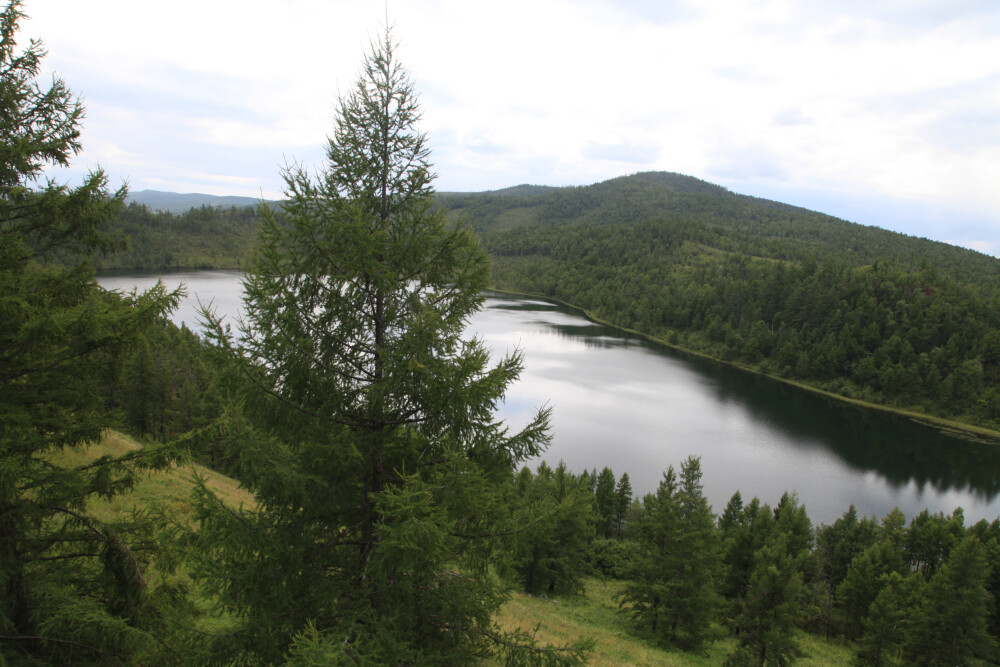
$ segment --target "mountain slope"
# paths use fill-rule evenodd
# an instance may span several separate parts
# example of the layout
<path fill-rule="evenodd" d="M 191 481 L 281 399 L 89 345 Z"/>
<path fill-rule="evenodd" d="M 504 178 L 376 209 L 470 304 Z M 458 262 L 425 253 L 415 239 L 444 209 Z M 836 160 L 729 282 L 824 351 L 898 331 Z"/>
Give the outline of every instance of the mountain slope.
<path fill-rule="evenodd" d="M 639 174 L 589 186 L 504 198 L 491 193 L 441 201 L 469 219 L 494 257 L 494 282 L 497 287 L 557 298 L 592 312 L 595 316 L 704 354 L 855 399 L 996 429 L 1000 424 L 1000 260 L 970 250 L 853 223 L 792 206 L 731 193 L 721 187 L 673 174 Z"/>
<path fill-rule="evenodd" d="M 152 190 L 148 189 L 128 194 L 127 201 L 143 205 L 154 211 L 169 212 L 175 214 L 181 214 L 191 209 L 206 206 L 213 208 L 223 208 L 256 206 L 261 199 L 252 197 L 236 196 L 220 196 L 198 193 L 178 193 Z"/>
<path fill-rule="evenodd" d="M 494 286 L 557 298 L 590 311 L 595 316 L 697 352 L 854 399 L 1000 430 L 1000 260 L 974 251 L 850 222 L 798 207 L 741 195 L 692 177 L 665 173 L 642 173 L 581 187 L 556 188 L 525 185 L 484 193 L 438 193 L 436 202 L 471 223 L 494 258 Z M 178 217 L 133 206 L 122 216 L 122 231 L 133 236 L 133 247 L 121 268 L 238 267 L 258 225 L 254 210 L 200 208 Z"/>

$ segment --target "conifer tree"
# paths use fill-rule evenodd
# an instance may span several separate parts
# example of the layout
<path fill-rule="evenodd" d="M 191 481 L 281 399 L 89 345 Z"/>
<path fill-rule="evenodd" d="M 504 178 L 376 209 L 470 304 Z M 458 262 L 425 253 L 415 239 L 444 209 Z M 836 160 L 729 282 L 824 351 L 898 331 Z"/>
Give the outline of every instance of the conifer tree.
<path fill-rule="evenodd" d="M 777 532 L 789 535 L 789 551 L 795 557 L 807 558 L 813 549 L 814 535 L 811 522 L 804 506 L 799 503 L 798 497 L 795 492 L 784 492 L 774 510 L 775 520 L 775 528 Z"/>
<path fill-rule="evenodd" d="M 847 575 L 836 591 L 838 600 L 842 604 L 845 616 L 846 633 L 849 639 L 855 639 L 858 635 L 871 606 L 884 584 L 886 576 L 892 573 L 903 574 L 902 557 L 889 540 L 883 540 L 867 549 L 854 558 L 848 570 Z"/>
<path fill-rule="evenodd" d="M 698 650 L 707 638 L 709 627 L 719 607 L 719 550 L 714 518 L 702 493 L 700 460 L 696 457 L 690 457 L 682 463 L 679 483 L 671 466 L 660 483 L 653 505 L 641 523 L 639 532 L 642 554 L 634 573 L 635 581 L 626 588 L 622 598 L 622 606 L 661 643 L 689 650 Z"/>
<path fill-rule="evenodd" d="M 989 566 L 986 562 L 983 546 L 974 535 L 969 535 L 960 542 L 924 589 L 923 598 L 905 646 L 904 654 L 912 665 L 947 665 L 970 664 L 976 659 L 987 660 L 992 659 L 996 641 L 990 636 L 987 627 L 991 597 L 986 588 Z"/>
<path fill-rule="evenodd" d="M 658 639 L 664 622 L 663 609 L 669 602 L 670 593 L 668 580 L 673 576 L 675 563 L 669 560 L 673 550 L 675 536 L 679 533 L 679 509 L 676 501 L 677 479 L 673 466 L 669 466 L 659 484 L 655 496 L 647 495 L 645 499 L 645 509 L 638 531 L 637 538 L 641 545 L 641 552 L 632 575 L 632 582 L 626 587 L 621 599 L 622 610 L 629 614 L 638 625 Z"/>
<path fill-rule="evenodd" d="M 153 663 L 161 645 L 153 632 L 160 613 L 150 601 L 143 572 L 146 559 L 129 541 L 143 527 L 132 521 L 106 525 L 88 514 L 88 500 L 98 497 L 110 498 L 130 488 L 147 469 L 165 465 L 176 458 L 169 448 L 151 448 L 71 465 L 64 455 L 96 442 L 113 421 L 105 407 L 98 387 L 110 360 L 119 357 L 139 331 L 163 315 L 175 300 L 161 288 L 128 298 L 99 289 L 87 258 L 93 253 L 108 253 L 121 245 L 107 230 L 124 200 L 125 190 L 109 195 L 104 174 L 97 170 L 75 188 L 40 179 L 46 165 L 64 165 L 82 149 L 79 138 L 83 107 L 59 78 L 43 89 L 36 81 L 44 51 L 37 40 L 18 52 L 17 29 L 24 14 L 16 0 L 0 12 L 0 665 Z"/>
<path fill-rule="evenodd" d="M 794 624 L 798 613 L 799 597 L 803 582 L 799 564 L 789 550 L 789 534 L 778 534 L 754 555 L 754 566 L 746 594 L 740 601 L 740 611 L 734 622 L 738 643 L 737 648 L 725 664 L 732 666 L 782 666 L 790 664 L 801 652 L 794 638 Z"/>
<path fill-rule="evenodd" d="M 609 467 L 605 466 L 596 479 L 594 495 L 598 522 L 597 532 L 600 536 L 611 537 L 615 531 L 616 519 L 616 481 L 614 473 Z"/>
<path fill-rule="evenodd" d="M 632 501 L 632 490 L 628 473 L 623 473 L 619 481 L 615 491 L 615 534 L 620 537 L 622 533 L 628 511 Z"/>
<path fill-rule="evenodd" d="M 734 603 L 733 608 L 734 614 L 738 608 L 738 602 L 747 592 L 752 571 L 755 565 L 754 556 L 772 537 L 775 530 L 774 514 L 769 505 L 760 503 L 759 499 L 755 497 L 744 507 L 740 495 L 737 491 L 730 501 L 720 520 L 720 531 L 723 542 L 723 562 L 726 572 L 722 590 L 723 595 Z"/>
<path fill-rule="evenodd" d="M 547 413 L 541 410 L 523 430 L 512 434 L 495 421 L 493 410 L 521 369 L 520 355 L 507 356 L 493 367 L 481 341 L 461 339 L 467 320 L 481 305 L 489 271 L 488 258 L 466 225 L 452 223 L 433 204 L 427 137 L 416 129 L 420 114 L 413 87 L 388 32 L 367 57 L 356 85 L 340 102 L 326 152 L 326 167 L 315 177 L 295 165 L 284 172 L 287 199 L 281 224 L 265 205 L 260 245 L 244 283 L 245 317 L 234 342 L 214 319 L 213 340 L 239 370 L 224 431 L 239 455 L 237 476 L 255 495 L 258 507 L 233 514 L 201 489 L 199 540 L 214 550 L 203 566 L 223 605 L 241 621 L 233 636 L 219 639 L 222 659 L 256 664 L 282 662 L 393 664 L 467 664 L 490 654 L 514 661 L 576 659 L 579 651 L 527 650 L 531 636 L 503 634 L 491 618 L 506 596 L 487 570 L 503 536 L 517 533 L 501 497 L 519 463 L 540 453 L 547 443 Z"/>
<path fill-rule="evenodd" d="M 856 654 L 856 660 L 859 664 L 877 667 L 896 663 L 907 635 L 907 630 L 912 623 L 914 610 L 917 606 L 923 580 L 919 574 L 904 575 L 896 571 L 880 576 L 878 593 L 869 608 L 867 616 L 864 620 L 864 632 L 859 642 Z"/>
<path fill-rule="evenodd" d="M 575 593 L 583 590 L 583 577 L 588 571 L 586 562 L 587 548 L 593 538 L 593 505 L 588 493 L 581 489 L 578 480 L 566 470 L 565 463 L 561 461 L 551 476 L 540 474 L 533 476 L 522 472 L 518 479 L 518 522 L 522 527 L 514 539 L 512 566 L 520 586 L 528 593 Z"/>

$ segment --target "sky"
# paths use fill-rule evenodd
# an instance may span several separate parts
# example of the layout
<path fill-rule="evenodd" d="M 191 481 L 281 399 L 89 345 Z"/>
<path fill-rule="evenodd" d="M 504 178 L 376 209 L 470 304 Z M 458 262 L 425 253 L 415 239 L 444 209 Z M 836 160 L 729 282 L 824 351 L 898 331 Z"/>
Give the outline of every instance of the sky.
<path fill-rule="evenodd" d="M 503 3 L 456 0 L 179 0 L 158 3 L 122 0 L 25 0 L 19 42 L 38 37 L 48 51 L 42 69 L 63 79 L 84 103 L 83 150 L 68 170 L 52 171 L 53 179 L 72 183 L 90 168 L 103 167 L 113 187 L 281 198 L 283 167 L 293 163 L 320 169 L 339 94 L 350 93 L 370 44 L 389 24 L 419 95 L 439 191 L 485 191 L 522 184 L 585 185 L 632 173 L 663 170 L 692 175 L 741 193 L 795 204 L 849 220 L 965 246 L 1000 257 L 1000 1 L 987 0 L 507 0 Z"/>

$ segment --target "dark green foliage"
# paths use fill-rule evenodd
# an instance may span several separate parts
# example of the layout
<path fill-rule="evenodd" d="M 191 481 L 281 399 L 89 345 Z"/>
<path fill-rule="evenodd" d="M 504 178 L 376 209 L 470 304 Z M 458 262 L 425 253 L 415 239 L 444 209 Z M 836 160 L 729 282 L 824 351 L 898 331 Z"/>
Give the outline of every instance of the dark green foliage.
<path fill-rule="evenodd" d="M 991 566 L 986 586 L 994 602 L 990 611 L 989 627 L 991 635 L 996 638 L 1000 636 L 1000 519 L 996 519 L 989 524 L 984 520 L 979 522 L 969 529 L 970 533 L 976 535 L 984 547 L 987 561 Z"/>
<path fill-rule="evenodd" d="M 803 562 L 812 554 L 814 542 L 814 535 L 812 525 L 804 506 L 800 504 L 796 493 L 785 492 L 780 499 L 774 510 L 775 518 L 775 528 L 779 533 L 789 535 L 788 549 L 792 556 L 803 560 Z"/>
<path fill-rule="evenodd" d="M 534 594 L 574 593 L 582 590 L 582 579 L 588 572 L 586 560 L 589 544 L 593 538 L 593 508 L 589 493 L 582 489 L 578 478 L 568 471 L 561 461 L 555 472 L 542 462 L 535 476 L 526 468 L 519 473 L 515 483 L 516 498 L 513 505 L 518 508 L 521 528 L 512 538 L 512 566 L 522 590 Z"/>
<path fill-rule="evenodd" d="M 219 379 L 213 352 L 203 339 L 186 327 L 179 327 L 164 318 L 146 330 L 133 348 L 118 360 L 120 372 L 109 380 L 104 389 L 108 408 L 121 410 L 124 418 L 123 428 L 133 436 L 167 442 L 191 431 L 208 426 L 222 412 Z M 199 461 L 218 471 L 230 472 L 231 462 L 217 443 L 207 442 L 203 450 L 192 452 Z"/>
<path fill-rule="evenodd" d="M 908 628 L 912 626 L 923 582 L 919 575 L 903 575 L 897 572 L 881 576 L 878 582 L 878 593 L 869 608 L 868 614 L 864 621 L 864 633 L 857 648 L 857 662 L 861 665 L 879 666 L 893 664 L 900 655 Z"/>
<path fill-rule="evenodd" d="M 733 623 L 738 642 L 738 648 L 727 661 L 727 665 L 782 666 L 791 664 L 800 653 L 794 637 L 795 622 L 799 612 L 799 597 L 803 583 L 800 562 L 790 551 L 789 534 L 779 534 L 754 554 L 754 564 L 746 593 L 740 601 L 738 613 Z"/>
<path fill-rule="evenodd" d="M 823 614 L 822 585 L 814 581 L 809 589 L 805 588 L 806 575 L 815 568 L 812 526 L 804 507 L 800 505 L 795 494 L 785 493 L 774 510 L 754 497 L 745 507 L 738 491 L 731 499 L 719 520 L 727 575 L 722 590 L 731 603 L 731 624 L 739 644 L 726 663 L 734 665 L 789 665 L 799 653 L 793 632 L 797 623 L 811 621 L 807 614 Z M 805 604 L 811 590 L 812 604 Z"/>
<path fill-rule="evenodd" d="M 494 260 L 495 286 L 557 298 L 585 309 L 598 317 L 725 360 L 738 362 L 770 374 L 800 380 L 838 394 L 996 427 L 1000 420 L 1000 260 L 971 251 L 851 223 L 801 209 L 729 193 L 709 184 L 689 188 L 670 175 L 640 174 L 591 186 L 511 198 L 469 196 L 457 201 L 481 231 Z"/>
<path fill-rule="evenodd" d="M 123 243 L 115 254 L 91 257 L 97 271 L 120 271 L 137 270 L 150 271 L 194 269 L 246 269 L 253 243 L 260 227 L 262 218 L 257 207 L 227 208 L 200 207 L 178 214 L 150 210 L 146 206 L 133 202 L 121 208 L 109 224 L 109 230 Z M 78 249 L 60 249 L 53 253 L 53 260 L 69 266 L 83 257 Z M 281 216 L 281 208 L 276 206 L 273 215 Z"/>
<path fill-rule="evenodd" d="M 93 444 L 114 421 L 103 404 L 100 381 L 138 335 L 174 304 L 177 297 L 158 287 L 143 295 L 110 295 L 99 288 L 85 259 L 65 266 L 52 261 L 57 254 L 81 256 L 111 252 L 121 244 L 108 230 L 123 201 L 125 190 L 109 195 L 103 173 L 94 171 L 78 188 L 38 182 L 45 165 L 64 165 L 80 150 L 79 125 L 84 110 L 59 78 L 43 89 L 35 82 L 43 50 L 37 40 L 18 53 L 16 33 L 22 15 L 19 2 L 11 2 L 0 15 L 0 664 L 154 664 L 170 659 L 164 648 L 169 633 L 160 631 L 170 586 L 149 592 L 143 571 L 149 561 L 150 526 L 141 520 L 105 525 L 87 514 L 88 499 L 111 498 L 131 488 L 148 470 L 167 466 L 178 457 L 172 449 L 154 448 L 77 465 L 61 464 L 55 456 Z"/>
<path fill-rule="evenodd" d="M 633 617 L 638 625 L 649 632 L 659 643 L 697 651 L 709 637 L 709 629 L 719 607 L 717 589 L 719 572 L 718 538 L 712 513 L 702 493 L 700 460 L 690 456 L 682 465 L 680 481 L 671 467 L 667 470 L 652 502 L 647 508 L 638 528 L 638 540 L 641 550 L 633 576 L 633 583 L 626 587 L 621 600 L 622 608 Z"/>
<path fill-rule="evenodd" d="M 831 587 L 835 589 L 845 579 L 852 560 L 876 541 L 878 527 L 875 521 L 868 518 L 858 519 L 855 507 L 851 505 L 847 512 L 830 526 L 824 526 L 818 531 L 817 542 L 817 550 L 824 576 Z"/>
<path fill-rule="evenodd" d="M 940 513 L 932 515 L 926 510 L 914 517 L 906 533 L 903 545 L 903 553 L 907 564 L 912 568 L 922 573 L 928 579 L 935 574 L 947 557 L 954 545 L 965 535 L 964 524 L 964 516 L 960 508 L 949 518 Z"/>
<path fill-rule="evenodd" d="M 620 537 L 625 527 L 628 511 L 632 502 L 632 490 L 629 478 L 628 473 L 623 473 L 615 490 L 614 522 L 615 534 Z"/>
<path fill-rule="evenodd" d="M 946 665 L 971 664 L 975 659 L 992 660 L 996 641 L 989 635 L 987 626 L 991 597 L 986 588 L 989 566 L 985 559 L 985 551 L 976 537 L 972 535 L 966 537 L 955 547 L 950 556 L 924 589 L 920 605 L 903 652 L 912 665 Z"/>
<path fill-rule="evenodd" d="M 774 515 L 768 505 L 761 505 L 757 498 L 753 498 L 750 503 L 744 506 L 740 494 L 736 491 L 719 521 L 723 548 L 723 561 L 726 573 L 722 588 L 723 595 L 733 603 L 733 613 L 736 612 L 738 602 L 747 592 L 752 572 L 755 566 L 755 555 L 770 539 L 774 530 Z"/>
<path fill-rule="evenodd" d="M 246 268 L 250 249 L 261 223 L 261 215 L 256 207 L 226 208 L 198 207 L 178 215 L 151 211 L 143 205 L 132 203 L 122 210 L 115 224 L 115 230 L 129 240 L 127 250 L 112 257 L 100 260 L 96 265 L 100 270 L 123 269 L 167 270 L 214 268 L 219 269 L 233 269 Z"/>
<path fill-rule="evenodd" d="M 604 467 L 597 478 L 594 493 L 594 499 L 598 523 L 597 528 L 597 534 L 607 538 L 616 534 L 617 518 L 617 509 L 618 505 L 616 493 L 616 479 L 612 470 L 608 467 Z"/>
<path fill-rule="evenodd" d="M 238 346 L 216 322 L 212 338 L 240 372 L 231 385 L 234 400 L 221 427 L 238 456 L 238 477 L 255 495 L 259 507 L 233 512 L 221 506 L 205 488 L 201 490 L 199 542 L 210 545 L 200 571 L 221 602 L 239 621 L 234 633 L 219 640 L 219 660 L 245 663 L 304 662 L 382 664 L 469 664 L 489 654 L 525 662 L 577 661 L 581 650 L 536 651 L 530 637 L 500 633 L 492 617 L 506 596 L 489 569 L 500 547 L 522 526 L 503 499 L 518 464 L 541 453 L 548 441 L 546 411 L 513 435 L 494 421 L 493 410 L 521 369 L 519 356 L 507 356 L 494 367 L 482 342 L 461 340 L 468 317 L 481 305 L 489 271 L 487 256 L 466 226 L 450 224 L 433 206 L 426 137 L 414 129 L 420 113 L 412 86 L 387 36 L 366 60 L 357 85 L 341 101 L 327 149 L 327 168 L 316 178 L 295 166 L 285 172 L 287 200 L 283 225 L 264 206 L 261 242 L 244 284 L 246 316 Z"/>
<path fill-rule="evenodd" d="M 843 609 L 846 625 L 846 634 L 849 639 L 855 639 L 859 637 L 864 619 L 869 615 L 869 610 L 884 584 L 884 577 L 894 573 L 903 574 L 902 561 L 899 552 L 886 542 L 880 542 L 871 546 L 852 560 L 846 576 L 836 589 L 836 595 Z"/>
<path fill-rule="evenodd" d="M 630 538 L 614 538 L 594 537 L 589 546 L 589 561 L 593 569 L 602 575 L 616 579 L 625 579 L 631 577 L 636 570 L 642 551 L 641 545 L 637 540 Z"/>

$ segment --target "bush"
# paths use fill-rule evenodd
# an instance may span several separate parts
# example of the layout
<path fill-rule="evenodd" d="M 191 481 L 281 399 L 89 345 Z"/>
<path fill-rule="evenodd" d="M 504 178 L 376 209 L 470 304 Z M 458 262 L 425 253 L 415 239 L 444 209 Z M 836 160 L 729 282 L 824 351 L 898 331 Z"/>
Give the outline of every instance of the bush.
<path fill-rule="evenodd" d="M 617 579 L 626 579 L 631 569 L 633 569 L 639 554 L 639 545 L 636 541 L 629 539 L 614 539 L 598 537 L 592 541 L 588 560 L 595 571 L 605 576 Z"/>

